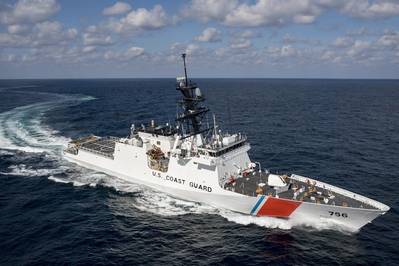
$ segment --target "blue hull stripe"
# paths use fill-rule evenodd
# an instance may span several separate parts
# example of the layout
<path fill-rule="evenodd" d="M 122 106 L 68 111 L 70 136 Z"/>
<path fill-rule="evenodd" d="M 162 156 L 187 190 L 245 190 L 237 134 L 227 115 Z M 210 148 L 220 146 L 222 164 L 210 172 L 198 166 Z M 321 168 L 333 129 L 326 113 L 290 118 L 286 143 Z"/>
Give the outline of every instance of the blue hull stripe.
<path fill-rule="evenodd" d="M 263 200 L 265 196 L 263 194 L 256 203 L 252 210 L 251 209 L 251 214 L 252 216 L 257 209 Z"/>

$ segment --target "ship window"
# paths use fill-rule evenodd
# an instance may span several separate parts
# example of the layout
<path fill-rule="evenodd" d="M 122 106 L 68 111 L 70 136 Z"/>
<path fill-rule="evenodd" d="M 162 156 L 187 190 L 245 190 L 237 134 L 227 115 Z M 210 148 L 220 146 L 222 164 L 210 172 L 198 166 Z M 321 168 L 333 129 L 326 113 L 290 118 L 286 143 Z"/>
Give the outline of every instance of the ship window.
<path fill-rule="evenodd" d="M 157 141 L 157 145 L 161 145 L 161 142 L 159 141 Z"/>

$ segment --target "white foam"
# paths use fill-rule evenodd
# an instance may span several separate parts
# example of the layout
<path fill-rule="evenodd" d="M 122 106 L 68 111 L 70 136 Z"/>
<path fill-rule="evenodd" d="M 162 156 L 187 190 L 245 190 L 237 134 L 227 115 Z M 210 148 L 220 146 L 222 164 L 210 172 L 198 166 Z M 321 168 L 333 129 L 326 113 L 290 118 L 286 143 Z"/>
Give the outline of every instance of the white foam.
<path fill-rule="evenodd" d="M 86 96 L 78 98 L 75 96 L 67 96 L 54 94 L 53 97 L 56 96 L 54 100 L 18 107 L 0 114 L 0 149 L 18 150 L 37 153 L 43 152 L 52 153 L 58 152 L 67 145 L 70 139 L 58 135 L 58 132 L 43 124 L 43 118 L 45 113 L 63 104 L 66 106 L 75 104 L 80 102 L 94 99 L 94 97 Z"/>
<path fill-rule="evenodd" d="M 163 216 L 173 216 L 189 214 L 205 214 L 216 213 L 218 210 L 210 206 L 204 204 L 187 201 L 174 198 L 166 194 L 151 190 L 152 189 L 145 189 L 143 192 L 141 197 L 137 197 L 132 205 L 138 209 L 144 211 L 156 214 Z"/>
<path fill-rule="evenodd" d="M 60 183 L 68 183 L 77 186 L 82 186 L 87 185 L 93 187 L 100 185 L 104 187 L 109 187 L 114 189 L 120 193 L 134 193 L 136 194 L 129 203 L 131 207 L 148 212 L 163 216 L 173 216 L 197 213 L 195 214 L 206 213 L 217 213 L 217 209 L 204 204 L 203 204 L 177 199 L 159 191 L 156 191 L 143 185 L 127 182 L 118 178 L 107 175 L 73 165 L 70 165 L 69 170 L 73 169 L 74 171 L 70 171 L 66 177 L 60 177 L 52 175 L 47 178 L 50 180 Z"/>
<path fill-rule="evenodd" d="M 51 176 L 48 177 L 48 179 L 58 183 L 71 183 L 70 181 L 62 178 L 58 178 L 51 175 Z"/>
<path fill-rule="evenodd" d="M 254 224 L 262 227 L 271 228 L 277 228 L 287 230 L 292 228 L 293 226 L 291 221 L 277 218 L 269 217 L 260 217 L 242 214 L 227 210 L 220 210 L 220 215 L 228 220 L 228 221 L 233 222 L 238 224 L 247 225 Z"/>
<path fill-rule="evenodd" d="M 26 166 L 25 164 L 21 164 L 17 165 L 13 165 L 7 168 L 11 171 L 7 172 L 2 172 L 0 173 L 4 175 L 21 176 L 27 176 L 31 177 L 42 176 L 46 176 L 58 173 L 63 170 L 57 169 L 35 169 L 30 166 Z"/>
<path fill-rule="evenodd" d="M 219 214 L 223 217 L 232 222 L 239 224 L 246 225 L 255 224 L 255 225 L 267 228 L 276 228 L 286 230 L 290 230 L 293 228 L 305 228 L 308 230 L 314 230 L 318 231 L 327 230 L 335 230 L 340 231 L 344 233 L 353 233 L 358 231 L 354 229 L 343 225 L 330 220 L 312 220 L 289 218 L 291 219 L 283 219 L 271 217 L 262 217 L 252 216 L 234 212 L 229 210 L 220 210 Z"/>
<path fill-rule="evenodd" d="M 7 155 L 13 155 L 14 153 L 13 152 L 9 150 L 5 150 L 1 149 L 0 151 L 0 155 L 4 155 L 2 156 Z"/>

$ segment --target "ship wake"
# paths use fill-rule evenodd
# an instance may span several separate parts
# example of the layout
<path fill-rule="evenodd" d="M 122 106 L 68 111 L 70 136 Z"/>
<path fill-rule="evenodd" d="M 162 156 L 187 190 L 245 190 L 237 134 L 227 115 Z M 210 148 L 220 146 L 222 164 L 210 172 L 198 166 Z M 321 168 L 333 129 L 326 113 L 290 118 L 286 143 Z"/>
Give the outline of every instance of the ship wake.
<path fill-rule="evenodd" d="M 95 98 L 84 96 L 69 96 L 56 94 L 52 100 L 15 108 L 9 111 L 0 114 L 0 157 L 7 165 L 0 175 L 25 177 L 30 178 L 43 177 L 55 182 L 80 186 L 95 187 L 99 186 L 111 188 L 117 193 L 131 195 L 128 205 L 139 210 L 165 216 L 172 216 L 192 214 L 206 214 L 219 215 L 228 221 L 246 226 L 252 224 L 267 228 L 277 228 L 287 230 L 297 227 L 309 228 L 309 230 L 321 230 L 330 229 L 348 231 L 348 229 L 335 224 L 307 221 L 284 220 L 276 218 L 256 217 L 237 213 L 227 210 L 219 209 L 203 204 L 177 199 L 166 194 L 141 185 L 129 183 L 125 181 L 75 165 L 63 159 L 62 151 L 70 140 L 60 134 L 43 123 L 46 113 L 56 108 L 72 106 Z"/>
<path fill-rule="evenodd" d="M 95 98 L 86 96 L 82 97 L 70 96 L 55 94 L 51 94 L 54 100 L 42 102 L 25 106 L 18 107 L 6 112 L 0 114 L 0 148 L 8 150 L 16 150 L 28 152 L 46 152 L 52 154 L 59 152 L 67 145 L 69 139 L 59 135 L 58 132 L 43 124 L 43 119 L 45 114 L 54 108 L 65 107 L 78 104 L 84 101 L 90 100 Z"/>

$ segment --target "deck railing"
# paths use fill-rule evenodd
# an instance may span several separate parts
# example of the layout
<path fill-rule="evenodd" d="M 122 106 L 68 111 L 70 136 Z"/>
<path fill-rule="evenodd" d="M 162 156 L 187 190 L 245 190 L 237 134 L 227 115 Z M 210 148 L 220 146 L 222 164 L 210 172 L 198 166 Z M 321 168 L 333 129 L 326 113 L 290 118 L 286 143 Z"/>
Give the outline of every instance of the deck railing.
<path fill-rule="evenodd" d="M 107 153 L 103 152 L 93 149 L 88 148 L 83 146 L 82 146 L 78 149 L 83 150 L 93 153 L 109 158 L 114 159 L 113 153 Z"/>

